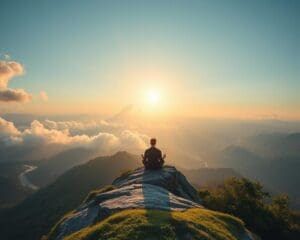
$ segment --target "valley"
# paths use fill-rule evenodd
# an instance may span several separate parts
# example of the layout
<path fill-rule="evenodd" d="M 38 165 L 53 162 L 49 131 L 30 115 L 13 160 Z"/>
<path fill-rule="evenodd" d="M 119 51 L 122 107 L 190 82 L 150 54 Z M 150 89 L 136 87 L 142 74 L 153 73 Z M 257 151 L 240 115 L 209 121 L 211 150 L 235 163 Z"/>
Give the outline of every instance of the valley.
<path fill-rule="evenodd" d="M 24 165 L 25 169 L 26 168 L 19 176 L 20 181 L 23 187 L 28 188 L 29 188 L 35 191 L 39 189 L 39 187 L 34 184 L 28 179 L 27 175 L 31 172 L 37 169 L 37 167 L 36 166 L 28 165 Z"/>

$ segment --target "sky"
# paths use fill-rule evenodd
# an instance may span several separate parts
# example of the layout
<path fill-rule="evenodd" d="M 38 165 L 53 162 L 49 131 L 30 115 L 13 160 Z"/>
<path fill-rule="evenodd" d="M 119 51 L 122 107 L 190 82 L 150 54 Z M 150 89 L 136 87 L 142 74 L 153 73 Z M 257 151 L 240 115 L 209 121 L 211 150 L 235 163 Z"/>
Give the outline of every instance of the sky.
<path fill-rule="evenodd" d="M 154 115 L 161 114 L 214 117 L 300 119 L 300 2 L 296 0 L 276 1 L 165 1 L 123 1 L 66 1 L 25 1 L 1 1 L 0 16 L 1 27 L 0 36 L 0 112 L 20 112 L 40 114 L 95 113 L 111 114 L 129 105 L 134 105 L 141 112 Z"/>

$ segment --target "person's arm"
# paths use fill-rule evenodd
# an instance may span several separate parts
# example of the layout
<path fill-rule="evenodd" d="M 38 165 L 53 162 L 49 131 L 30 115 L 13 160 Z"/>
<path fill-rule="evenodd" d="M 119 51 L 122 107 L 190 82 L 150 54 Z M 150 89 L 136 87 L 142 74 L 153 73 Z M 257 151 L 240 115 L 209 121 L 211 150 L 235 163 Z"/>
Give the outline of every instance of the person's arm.
<path fill-rule="evenodd" d="M 159 151 L 159 158 L 161 163 L 164 163 L 164 156 L 162 156 L 162 153 L 160 149 Z"/>
<path fill-rule="evenodd" d="M 147 158 L 147 154 L 148 156 L 147 150 L 145 150 L 144 155 L 142 153 L 142 159 L 143 163 L 145 163 Z"/>

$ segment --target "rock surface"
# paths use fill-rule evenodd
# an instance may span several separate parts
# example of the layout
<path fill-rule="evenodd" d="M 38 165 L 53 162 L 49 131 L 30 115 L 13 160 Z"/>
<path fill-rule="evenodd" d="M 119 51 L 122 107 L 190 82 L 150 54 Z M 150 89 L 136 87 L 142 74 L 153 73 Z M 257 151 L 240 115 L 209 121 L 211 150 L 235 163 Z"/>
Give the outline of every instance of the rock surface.
<path fill-rule="evenodd" d="M 106 218 L 119 211 L 127 209 L 156 209 L 170 211 L 183 211 L 190 208 L 202 208 L 201 201 L 198 196 L 196 191 L 189 183 L 183 174 L 177 171 L 175 167 L 166 166 L 162 169 L 148 171 L 143 168 L 139 168 L 133 171 L 127 173 L 116 179 L 113 184 L 117 189 L 102 193 L 97 195 L 89 201 L 78 207 L 71 216 L 65 218 L 57 227 L 55 240 L 60 240 L 69 235 L 81 229 L 92 225 Z M 246 232 L 243 240 L 252 239 L 250 234 Z"/>
<path fill-rule="evenodd" d="M 159 170 L 146 170 L 142 167 L 130 172 L 126 175 L 118 178 L 113 182 L 113 185 L 120 187 L 126 186 L 134 184 L 149 184 L 161 187 L 176 195 L 190 200 L 199 203 L 201 202 L 196 190 L 190 185 L 185 176 L 174 167 L 172 166 L 166 166 Z"/>

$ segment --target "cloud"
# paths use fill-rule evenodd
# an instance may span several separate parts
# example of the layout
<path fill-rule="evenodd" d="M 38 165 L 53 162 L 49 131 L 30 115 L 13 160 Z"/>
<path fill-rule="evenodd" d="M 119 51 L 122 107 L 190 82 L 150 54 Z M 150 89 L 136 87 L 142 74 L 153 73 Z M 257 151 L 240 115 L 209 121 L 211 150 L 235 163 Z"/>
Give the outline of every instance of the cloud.
<path fill-rule="evenodd" d="M 38 150 L 42 146 L 52 146 L 54 145 L 61 146 L 57 148 L 57 152 L 63 149 L 78 147 L 85 147 L 93 149 L 103 154 L 110 153 L 121 150 L 135 151 L 144 149 L 146 146 L 146 142 L 149 138 L 145 135 L 125 129 L 118 134 L 109 132 L 99 132 L 91 136 L 84 134 L 71 134 L 68 127 L 84 127 L 79 123 L 74 121 L 66 122 L 56 122 L 47 120 L 48 126 L 37 120 L 32 121 L 29 127 L 22 131 L 20 131 L 15 127 L 13 123 L 0 118 L 0 140 L 1 140 L 8 144 L 20 144 L 20 146 Z M 57 129 L 58 126 L 61 129 Z"/>
<path fill-rule="evenodd" d="M 24 142 L 29 140 L 36 143 L 41 142 L 48 144 L 59 144 L 90 147 L 103 149 L 110 150 L 121 148 L 142 149 L 146 147 L 145 140 L 148 139 L 147 136 L 134 132 L 127 130 L 122 131 L 120 135 L 116 135 L 111 133 L 105 132 L 99 132 L 93 136 L 89 136 L 85 134 L 75 135 L 71 135 L 69 129 L 66 128 L 62 130 L 52 129 L 47 128 L 40 121 L 35 120 L 31 124 L 30 128 L 26 129 L 22 134 Z"/>
<path fill-rule="evenodd" d="M 30 128 L 26 129 L 22 134 L 24 142 L 30 142 L 36 144 L 36 143 L 51 144 L 58 144 L 74 146 L 96 147 L 107 148 L 111 148 L 118 144 L 119 139 L 112 134 L 108 133 L 99 133 L 93 136 L 89 136 L 84 134 L 78 135 L 71 135 L 68 129 L 61 130 L 53 129 L 49 129 L 44 126 L 40 121 L 34 120 L 31 124 Z"/>
<path fill-rule="evenodd" d="M 21 141 L 20 137 L 21 133 L 15 126 L 13 122 L 6 121 L 6 120 L 0 117 L 0 140 L 1 140 L 7 144 L 11 144 L 18 143 Z"/>
<path fill-rule="evenodd" d="M 0 89 L 3 89 L 7 88 L 8 81 L 12 78 L 12 77 L 21 75 L 24 73 L 24 69 L 22 65 L 19 63 L 12 61 L 0 61 Z"/>
<path fill-rule="evenodd" d="M 0 101 L 9 102 L 13 101 L 16 102 L 24 102 L 29 101 L 32 97 L 32 96 L 22 89 L 14 89 L 8 88 L 8 84 L 11 78 L 22 75 L 24 73 L 24 69 L 22 65 L 20 63 L 12 61 L 0 61 Z"/>
<path fill-rule="evenodd" d="M 50 129 L 63 130 L 68 130 L 73 134 L 83 134 L 94 135 L 99 132 L 107 132 L 114 133 L 122 131 L 125 127 L 120 125 L 116 123 L 109 122 L 104 120 L 96 120 L 74 121 L 56 121 L 48 120 L 49 119 L 42 121 L 43 125 L 48 128 Z"/>
<path fill-rule="evenodd" d="M 3 54 L 4 59 L 9 60 L 11 57 L 9 54 Z"/>
<path fill-rule="evenodd" d="M 46 119 L 48 120 L 43 121 L 43 123 L 46 127 L 50 129 L 65 130 L 65 129 L 72 130 L 82 130 L 90 128 L 95 127 L 98 125 L 95 121 L 91 121 L 86 123 L 85 122 L 71 121 L 54 121 L 50 120 Z"/>
<path fill-rule="evenodd" d="M 20 133 L 20 131 L 15 127 L 13 122 L 6 121 L 6 120 L 0 117 L 0 134 L 13 135 L 19 135 Z"/>
<path fill-rule="evenodd" d="M 122 143 L 122 147 L 126 149 L 135 149 L 133 148 L 140 149 L 144 149 L 147 147 L 146 142 L 150 141 L 149 140 L 149 137 L 143 134 L 141 134 L 135 131 L 135 132 L 128 130 L 123 130 L 120 137 L 120 142 Z"/>
<path fill-rule="evenodd" d="M 20 102 L 26 102 L 31 100 L 32 98 L 32 96 L 30 95 L 22 89 L 13 89 L 7 88 L 3 90 L 0 89 L 0 101 L 7 102 L 13 102 L 11 101 Z"/>
<path fill-rule="evenodd" d="M 45 91 L 41 91 L 40 94 L 41 99 L 45 102 L 48 101 L 49 98 L 46 92 Z"/>

